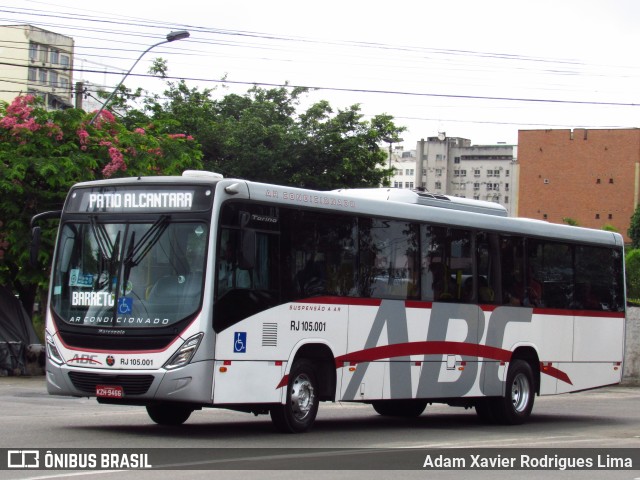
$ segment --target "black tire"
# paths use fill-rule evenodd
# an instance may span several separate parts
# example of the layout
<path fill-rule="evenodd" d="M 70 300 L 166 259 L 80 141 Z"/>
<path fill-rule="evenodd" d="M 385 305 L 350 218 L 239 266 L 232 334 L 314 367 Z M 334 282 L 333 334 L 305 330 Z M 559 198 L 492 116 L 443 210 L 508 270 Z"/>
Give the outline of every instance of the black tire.
<path fill-rule="evenodd" d="M 372 402 L 372 405 L 375 411 L 380 415 L 397 417 L 412 418 L 420 416 L 424 411 L 427 405 L 427 400 L 415 400 L 388 400 Z"/>
<path fill-rule="evenodd" d="M 475 409 L 479 419 L 483 423 L 492 424 L 497 423 L 495 412 L 495 404 L 498 399 L 490 398 L 484 398 L 479 400 L 475 405 Z"/>
<path fill-rule="evenodd" d="M 160 425 L 167 425 L 174 426 L 183 424 L 190 416 L 194 409 L 185 405 L 165 403 L 165 404 L 148 405 L 146 408 L 149 416 L 154 422 Z"/>
<path fill-rule="evenodd" d="M 508 370 L 507 377 L 505 396 L 492 400 L 491 409 L 496 421 L 503 424 L 512 425 L 518 425 L 524 423 L 529 417 L 533 407 L 536 391 L 533 373 L 530 364 L 526 361 L 517 359 L 511 362 Z"/>
<path fill-rule="evenodd" d="M 276 406 L 270 409 L 270 416 L 276 428 L 283 433 L 301 433 L 309 430 L 315 421 L 319 405 L 317 377 L 312 363 L 307 360 L 300 360 L 295 362 L 290 372 L 285 404 Z"/>

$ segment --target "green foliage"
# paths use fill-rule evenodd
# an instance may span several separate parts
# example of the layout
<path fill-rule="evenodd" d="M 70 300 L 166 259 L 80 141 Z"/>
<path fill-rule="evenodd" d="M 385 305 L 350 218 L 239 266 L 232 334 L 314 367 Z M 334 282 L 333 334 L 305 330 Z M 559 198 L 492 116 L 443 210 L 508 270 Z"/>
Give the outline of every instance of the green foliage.
<path fill-rule="evenodd" d="M 630 226 L 627 233 L 632 242 L 632 248 L 636 249 L 640 247 L 640 205 L 638 205 L 635 210 L 631 218 L 630 222 Z"/>
<path fill-rule="evenodd" d="M 568 217 L 563 217 L 562 219 L 563 223 L 564 223 L 571 226 L 579 226 L 579 222 L 576 220 L 572 218 Z"/>
<path fill-rule="evenodd" d="M 47 269 L 34 269 L 28 266 L 30 234 L 30 221 L 33 215 L 44 211 L 61 209 L 68 190 L 76 182 L 116 176 L 135 175 L 176 174 L 187 168 L 201 168 L 199 145 L 193 139 L 182 134 L 174 135 L 166 133 L 162 124 L 128 130 L 108 112 L 104 112 L 93 125 L 87 125 L 92 116 L 81 110 L 48 111 L 32 96 L 17 97 L 11 104 L 1 103 L 0 109 L 0 282 L 18 294 L 28 312 L 32 312 L 32 305 L 44 291 L 48 280 Z M 57 224 L 50 222 L 43 229 L 40 263 L 49 266 Z"/>
<path fill-rule="evenodd" d="M 634 248 L 626 252 L 625 259 L 626 278 L 627 288 L 627 298 L 640 298 L 640 249 Z"/>
<path fill-rule="evenodd" d="M 152 118 L 175 121 L 175 129 L 194 136 L 202 144 L 203 162 L 207 169 L 231 177 L 324 190 L 345 187 L 375 187 L 387 182 L 392 173 L 385 165 L 385 153 L 378 147 L 384 136 L 397 136 L 405 129 L 394 126 L 391 116 L 379 115 L 365 121 L 358 105 L 334 112 L 327 101 L 321 101 L 298 113 L 302 97 L 309 91 L 304 88 L 289 88 L 285 87 L 268 89 L 253 87 L 245 95 L 229 94 L 218 100 L 212 98 L 213 90 L 189 89 L 184 82 L 170 83 L 161 104 L 157 98 L 148 102 L 146 108 Z M 166 65 L 161 65 L 157 71 L 164 73 Z"/>

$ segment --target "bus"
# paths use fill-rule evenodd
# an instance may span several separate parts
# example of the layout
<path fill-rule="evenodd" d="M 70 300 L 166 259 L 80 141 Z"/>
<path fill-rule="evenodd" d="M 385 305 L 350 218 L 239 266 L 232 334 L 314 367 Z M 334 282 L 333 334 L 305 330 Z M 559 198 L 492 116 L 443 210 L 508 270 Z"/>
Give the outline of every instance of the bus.
<path fill-rule="evenodd" d="M 53 395 L 95 397 L 99 403 L 144 406 L 153 422 L 164 425 L 182 425 L 195 410 L 211 407 L 269 415 L 278 431 L 294 433 L 307 431 L 315 421 L 320 402 L 357 402 L 370 404 L 379 415 L 417 418 L 431 402 L 474 409 L 482 421 L 518 425 L 529 419 L 536 396 L 576 392 L 620 383 L 622 375 L 625 328 L 625 292 L 622 236 L 616 233 L 509 217 L 498 204 L 388 188 L 318 191 L 226 178 L 211 172 L 187 171 L 181 176 L 111 179 L 74 184 L 61 210 L 46 313 L 47 389 Z"/>

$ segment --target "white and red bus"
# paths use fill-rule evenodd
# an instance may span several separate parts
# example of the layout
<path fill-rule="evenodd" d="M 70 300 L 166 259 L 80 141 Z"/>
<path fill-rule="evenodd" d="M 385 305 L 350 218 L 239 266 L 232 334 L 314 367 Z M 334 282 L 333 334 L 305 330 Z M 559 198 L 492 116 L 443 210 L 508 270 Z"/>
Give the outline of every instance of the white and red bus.
<path fill-rule="evenodd" d="M 46 315 L 47 383 L 50 394 L 96 397 L 99 402 L 145 406 L 152 420 L 160 424 L 183 424 L 195 409 L 215 407 L 270 415 L 279 430 L 299 433 L 312 427 L 320 401 L 369 403 L 380 415 L 417 416 L 432 402 L 475 408 L 482 419 L 509 424 L 520 424 L 530 416 L 535 396 L 580 391 L 621 382 L 625 328 L 625 296 L 622 237 L 615 233 L 508 217 L 498 205 L 391 189 L 374 189 L 322 192 L 225 178 L 208 172 L 185 172 L 184 176 L 118 179 L 81 183 L 72 187 L 61 214 Z"/>

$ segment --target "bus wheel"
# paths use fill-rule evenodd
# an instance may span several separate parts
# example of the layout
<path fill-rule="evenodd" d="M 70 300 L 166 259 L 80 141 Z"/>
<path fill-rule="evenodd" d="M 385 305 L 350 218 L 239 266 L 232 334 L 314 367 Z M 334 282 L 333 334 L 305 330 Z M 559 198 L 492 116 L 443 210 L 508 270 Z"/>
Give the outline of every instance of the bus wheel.
<path fill-rule="evenodd" d="M 188 419 L 193 411 L 193 409 L 187 406 L 176 404 L 165 403 L 165 404 L 148 405 L 146 408 L 149 416 L 154 422 L 160 425 L 181 425 Z"/>
<path fill-rule="evenodd" d="M 285 433 L 301 433 L 310 429 L 315 420 L 318 409 L 318 384 L 313 366 L 308 360 L 301 360 L 295 362 L 290 372 L 286 395 L 286 403 L 273 407 L 270 411 L 271 419 L 278 430 Z"/>
<path fill-rule="evenodd" d="M 527 361 L 517 359 L 511 362 L 508 372 L 505 396 L 500 398 L 496 399 L 492 409 L 497 421 L 509 425 L 515 425 L 524 423 L 529 417 L 533 407 L 535 396 L 535 386 L 531 367 Z"/>
<path fill-rule="evenodd" d="M 386 400 L 382 401 L 371 402 L 374 409 L 379 415 L 387 416 L 411 418 L 420 416 L 424 411 L 427 405 L 427 401 L 419 400 Z"/>

